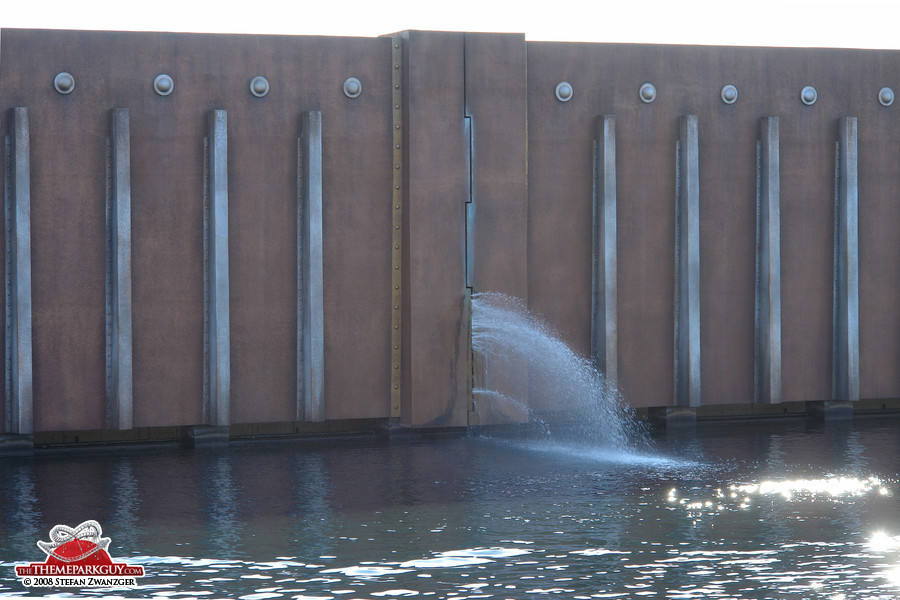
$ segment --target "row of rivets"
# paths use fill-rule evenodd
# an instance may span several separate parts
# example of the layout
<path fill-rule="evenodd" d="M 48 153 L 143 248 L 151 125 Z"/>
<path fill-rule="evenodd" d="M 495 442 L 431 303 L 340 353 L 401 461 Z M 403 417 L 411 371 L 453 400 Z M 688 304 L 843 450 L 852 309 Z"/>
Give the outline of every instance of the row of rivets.
<path fill-rule="evenodd" d="M 70 93 L 74 90 L 75 84 L 74 76 L 67 72 L 60 72 L 54 77 L 53 86 L 58 93 L 65 95 Z M 158 75 L 153 82 L 153 89 L 159 96 L 168 96 L 174 91 L 174 79 L 168 74 L 163 73 Z M 265 97 L 268 93 L 270 88 L 269 82 L 266 77 L 256 76 L 251 80 L 249 88 L 252 95 L 259 98 Z M 362 92 L 362 85 L 359 79 L 350 76 L 343 82 L 343 91 L 346 96 L 351 99 L 359 97 Z"/>
<path fill-rule="evenodd" d="M 657 97 L 657 88 L 651 83 L 647 82 L 641 85 L 638 95 L 641 101 L 648 104 L 654 102 Z M 574 93 L 573 86 L 568 82 L 562 81 L 555 87 L 555 95 L 560 102 L 567 102 L 572 98 Z M 738 91 L 735 85 L 727 84 L 721 90 L 720 97 L 725 104 L 734 104 L 738 98 Z M 803 104 L 810 106 L 816 102 L 818 95 L 814 86 L 806 86 L 801 89 L 800 98 Z M 895 96 L 891 87 L 884 87 L 879 92 L 877 98 L 881 106 L 889 106 L 893 103 Z"/>
<path fill-rule="evenodd" d="M 391 406 L 390 415 L 394 420 L 401 417 L 401 396 L 402 332 L 401 328 L 402 316 L 402 238 L 403 184 L 402 161 L 403 157 L 402 102 L 402 56 L 401 37 L 398 35 L 391 38 L 392 48 L 392 126 L 392 156 L 393 160 L 392 179 L 392 235 L 391 320 L 392 324 L 391 337 Z M 348 80 L 344 83 L 344 90 L 348 97 L 356 97 L 362 89 L 358 80 Z"/>

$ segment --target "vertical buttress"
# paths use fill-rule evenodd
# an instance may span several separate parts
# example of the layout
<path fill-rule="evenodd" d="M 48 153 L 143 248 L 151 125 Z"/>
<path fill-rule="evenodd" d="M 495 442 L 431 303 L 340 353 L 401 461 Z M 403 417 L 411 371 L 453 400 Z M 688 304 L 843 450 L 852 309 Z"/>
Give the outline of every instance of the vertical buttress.
<path fill-rule="evenodd" d="M 595 141 L 594 168 L 593 225 L 593 250 L 592 257 L 593 271 L 592 294 L 592 357 L 596 364 L 603 372 L 609 382 L 614 383 L 617 379 L 617 256 L 616 155 L 615 116 L 606 115 L 598 118 L 598 129 Z"/>
<path fill-rule="evenodd" d="M 676 209 L 676 261 L 675 362 L 675 402 L 677 406 L 696 407 L 701 405 L 700 324 L 700 243 L 699 220 L 699 156 L 698 119 L 696 115 L 682 116 L 677 160 Z"/>
<path fill-rule="evenodd" d="M 34 431 L 33 414 L 31 256 L 30 173 L 30 147 L 29 110 L 24 107 L 16 107 L 10 110 L 9 119 L 10 138 L 7 142 L 7 161 L 5 193 L 6 229 L 7 246 L 6 251 L 7 266 L 6 274 L 6 430 L 12 434 L 29 435 Z"/>
<path fill-rule="evenodd" d="M 208 176 L 207 189 L 208 203 L 207 270 L 208 330 L 207 343 L 208 365 L 208 406 L 204 407 L 205 422 L 209 425 L 221 427 L 230 425 L 230 308 L 228 234 L 228 169 L 227 146 L 227 114 L 225 110 L 210 110 L 208 117 Z"/>
<path fill-rule="evenodd" d="M 835 257 L 835 294 L 833 399 L 840 401 L 859 401 L 859 263 L 858 172 L 858 126 L 856 117 L 844 117 L 839 120 L 839 140 L 837 174 Z"/>
<path fill-rule="evenodd" d="M 298 230 L 298 323 L 298 388 L 297 419 L 308 421 L 323 421 L 325 417 L 324 372 L 324 317 L 323 294 L 323 196 L 322 119 L 320 111 L 308 111 L 301 114 L 299 177 Z"/>
<path fill-rule="evenodd" d="M 755 402 L 772 404 L 781 402 L 781 267 L 780 168 L 780 140 L 779 117 L 767 116 L 760 119 L 758 158 L 757 240 L 756 333 L 756 361 Z"/>
<path fill-rule="evenodd" d="M 108 386 L 107 425 L 114 429 L 131 429 L 133 425 L 132 368 L 132 288 L 131 265 L 131 212 L 130 117 L 128 108 L 116 108 L 111 111 L 110 162 L 109 172 L 107 233 L 108 245 L 107 352 Z"/>

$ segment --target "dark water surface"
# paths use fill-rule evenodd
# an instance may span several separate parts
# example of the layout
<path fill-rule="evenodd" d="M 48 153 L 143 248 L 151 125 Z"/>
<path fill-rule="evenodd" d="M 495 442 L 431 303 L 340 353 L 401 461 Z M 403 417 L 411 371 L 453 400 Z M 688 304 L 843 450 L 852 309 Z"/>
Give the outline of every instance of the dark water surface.
<path fill-rule="evenodd" d="M 410 443 L 315 446 L 295 442 L 235 444 L 226 449 L 189 451 L 170 449 L 42 453 L 30 458 L 0 459 L 0 597 L 27 593 L 13 573 L 14 564 L 44 560 L 36 545 L 56 523 L 74 526 L 90 518 L 100 521 L 114 560 L 142 564 L 147 572 L 137 589 L 47 591 L 59 597 L 89 597 L 366 599 L 417 596 L 436 598 L 579 598 L 884 599 L 900 597 L 900 419 L 892 417 L 826 425 L 809 421 L 740 425 L 705 425 L 688 435 L 656 438 L 647 454 L 614 453 L 565 443 L 473 437 Z"/>

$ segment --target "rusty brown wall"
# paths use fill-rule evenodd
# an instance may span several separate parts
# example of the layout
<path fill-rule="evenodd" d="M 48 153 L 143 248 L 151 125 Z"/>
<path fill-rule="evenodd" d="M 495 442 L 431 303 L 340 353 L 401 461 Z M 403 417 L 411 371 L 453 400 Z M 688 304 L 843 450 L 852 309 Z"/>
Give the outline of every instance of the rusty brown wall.
<path fill-rule="evenodd" d="M 591 325 L 592 144 L 598 115 L 617 116 L 619 382 L 627 401 L 640 407 L 673 405 L 675 149 L 681 115 L 698 115 L 700 142 L 701 363 L 703 404 L 741 404 L 753 401 L 756 150 L 759 117 L 781 117 L 783 401 L 824 400 L 831 396 L 831 372 L 835 140 L 840 116 L 859 117 L 860 315 L 860 377 L 862 398 L 900 397 L 900 322 L 896 290 L 900 275 L 900 132 L 896 126 L 898 106 L 882 107 L 875 98 L 881 86 L 900 87 L 900 53 L 889 51 L 701 47 L 526 42 L 522 34 L 403 32 L 402 423 L 414 427 L 465 425 L 470 377 L 466 291 L 498 291 L 522 298 L 582 354 L 589 352 Z M 36 431 L 94 429 L 104 426 L 105 165 L 110 109 L 127 106 L 131 114 L 135 427 L 187 425 L 200 422 L 203 379 L 202 199 L 203 149 L 208 110 L 228 110 L 232 423 L 279 422 L 294 420 L 296 385 L 297 136 L 301 111 L 322 111 L 326 420 L 390 416 L 392 162 L 391 39 L 3 30 L 0 69 L 0 111 L 28 106 L 31 120 L 35 419 Z M 51 80 L 60 70 L 74 74 L 77 86 L 69 96 L 54 92 Z M 152 80 L 159 73 L 172 74 L 176 90 L 166 98 L 153 93 Z M 272 91 L 263 99 L 249 94 L 249 80 L 258 74 L 269 78 Z M 351 75 L 363 82 L 362 96 L 348 99 L 340 86 Z M 738 102 L 726 106 L 718 94 L 725 83 L 738 86 Z M 803 85 L 816 85 L 819 101 L 805 107 L 798 96 Z M 637 90 L 652 81 L 659 93 L 652 105 L 641 102 Z M 573 84 L 573 98 L 560 103 L 553 91 L 561 80 Z"/>
<path fill-rule="evenodd" d="M 402 422 L 408 425 L 449 426 L 466 424 L 466 389 L 468 377 L 467 340 L 468 325 L 465 319 L 465 205 L 468 187 L 468 173 L 466 165 L 467 140 L 464 134 L 464 33 L 428 33 L 412 31 L 404 34 L 404 124 L 405 132 L 404 293 L 403 354 L 404 368 Z"/>
<path fill-rule="evenodd" d="M 861 396 L 868 398 L 896 397 L 900 391 L 897 368 L 900 338 L 895 284 L 900 266 L 896 237 L 900 207 L 898 200 L 900 135 L 894 123 L 897 107 L 882 107 L 877 100 L 879 88 L 900 82 L 900 53 L 883 51 L 529 43 L 528 48 L 529 123 L 529 302 L 585 355 L 590 345 L 591 217 L 591 145 L 597 115 L 610 114 L 617 117 L 618 297 L 619 376 L 624 395 L 634 405 L 661 406 L 673 404 L 673 330 L 675 147 L 680 116 L 694 113 L 699 119 L 702 404 L 751 403 L 753 396 L 756 164 L 757 120 L 767 114 L 781 117 L 783 401 L 823 400 L 831 397 L 831 371 L 835 146 L 839 117 L 859 117 L 860 176 L 860 360 Z M 637 93 L 643 82 L 652 82 L 659 92 L 652 105 L 641 102 Z M 559 81 L 570 81 L 574 97 L 564 104 L 555 98 L 554 89 Z M 799 94 L 804 85 L 816 86 L 820 98 L 814 106 L 802 105 Z M 738 102 L 727 106 L 719 97 L 726 83 L 739 88 Z"/>
<path fill-rule="evenodd" d="M 468 282 L 473 293 L 492 292 L 505 294 L 528 302 L 528 180 L 527 45 L 522 34 L 487 34 L 467 33 L 465 39 L 466 112 L 471 130 L 470 164 L 471 186 L 469 219 L 467 223 Z M 506 373 L 496 368 L 487 368 L 475 361 L 473 386 L 497 391 L 511 398 L 528 397 L 528 381 L 517 373 Z M 507 420 L 508 415 L 492 416 L 493 411 L 511 408 L 489 402 L 479 403 L 480 397 L 473 400 L 478 425 Z"/>
<path fill-rule="evenodd" d="M 203 141 L 209 109 L 228 110 L 232 420 L 238 423 L 294 420 L 296 391 L 296 265 L 297 145 L 300 112 L 319 109 L 323 115 L 325 319 L 326 418 L 386 417 L 389 409 L 389 370 L 390 234 L 390 48 L 388 39 L 363 39 L 3 30 L 2 108 L 25 106 L 30 109 L 32 178 L 35 423 L 36 431 L 102 428 L 104 399 L 105 148 L 111 108 L 130 108 L 132 149 L 134 366 L 134 424 L 138 427 L 200 423 L 203 367 L 202 208 L 203 184 Z M 63 96 L 52 90 L 53 76 L 62 70 L 72 73 L 77 83 L 73 93 Z M 152 91 L 153 78 L 163 72 L 173 76 L 175 91 L 165 98 Z M 351 75 L 363 82 L 364 94 L 352 101 L 342 93 L 342 82 Z M 267 76 L 272 88 L 264 99 L 248 93 L 251 77 Z"/>

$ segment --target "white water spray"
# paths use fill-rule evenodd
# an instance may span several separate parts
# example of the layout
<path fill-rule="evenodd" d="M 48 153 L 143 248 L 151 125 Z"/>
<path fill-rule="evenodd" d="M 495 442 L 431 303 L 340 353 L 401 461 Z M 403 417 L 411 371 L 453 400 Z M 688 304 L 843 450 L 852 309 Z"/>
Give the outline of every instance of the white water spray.
<path fill-rule="evenodd" d="M 609 448 L 633 448 L 643 442 L 642 426 L 633 419 L 633 412 L 622 400 L 617 390 L 597 369 L 590 360 L 578 355 L 550 329 L 548 325 L 530 313 L 520 300 L 498 293 L 479 293 L 472 297 L 472 345 L 483 366 L 480 381 L 476 381 L 475 397 L 476 411 L 481 403 L 506 403 L 515 409 L 524 410 L 528 420 L 542 424 L 541 430 L 554 437 Z M 545 420 L 559 422 L 563 427 L 546 426 Z M 518 392 L 513 396 L 508 388 Z M 498 385 L 505 389 L 494 389 Z"/>

